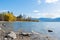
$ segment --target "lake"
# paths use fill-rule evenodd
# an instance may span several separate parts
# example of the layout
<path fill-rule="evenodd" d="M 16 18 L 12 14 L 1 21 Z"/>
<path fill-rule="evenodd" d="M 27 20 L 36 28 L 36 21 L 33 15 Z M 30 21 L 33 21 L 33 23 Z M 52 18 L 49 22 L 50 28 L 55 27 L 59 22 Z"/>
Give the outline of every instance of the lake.
<path fill-rule="evenodd" d="M 7 23 L 8 25 L 12 25 L 14 29 L 14 31 L 21 30 L 28 32 L 31 32 L 32 30 L 36 32 L 38 32 L 44 34 L 50 35 L 55 37 L 59 37 L 60 39 L 60 22 L 15 22 L 11 23 Z M 53 32 L 48 32 L 48 30 L 53 30 Z"/>

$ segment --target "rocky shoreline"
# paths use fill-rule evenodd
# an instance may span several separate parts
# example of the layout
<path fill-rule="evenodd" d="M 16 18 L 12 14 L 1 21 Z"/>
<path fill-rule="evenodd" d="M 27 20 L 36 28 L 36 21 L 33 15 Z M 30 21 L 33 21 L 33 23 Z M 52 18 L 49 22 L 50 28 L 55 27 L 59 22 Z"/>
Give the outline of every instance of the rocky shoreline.
<path fill-rule="evenodd" d="M 46 35 L 44 35 L 40 33 L 33 32 L 29 33 L 21 32 L 23 31 L 19 32 L 15 32 L 10 30 L 11 31 L 6 31 L 1 28 L 4 27 L 1 23 L 0 28 L 0 40 L 59 40 L 59 39 Z"/>
<path fill-rule="evenodd" d="M 57 40 L 59 39 L 55 38 L 45 35 L 41 34 L 16 34 L 15 32 L 11 31 L 11 33 L 7 32 L 4 33 L 4 32 L 0 30 L 0 40 Z"/>

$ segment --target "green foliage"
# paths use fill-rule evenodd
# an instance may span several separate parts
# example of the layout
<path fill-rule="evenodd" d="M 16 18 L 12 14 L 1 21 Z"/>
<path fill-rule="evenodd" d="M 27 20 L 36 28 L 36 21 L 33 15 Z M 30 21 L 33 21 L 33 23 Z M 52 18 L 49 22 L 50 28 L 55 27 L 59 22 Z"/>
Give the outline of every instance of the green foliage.
<path fill-rule="evenodd" d="M 20 18 L 24 17 L 20 14 L 20 15 L 16 17 L 18 18 Z"/>
<path fill-rule="evenodd" d="M 4 21 L 4 13 L 0 13 L 0 21 Z"/>
<path fill-rule="evenodd" d="M 20 14 L 21 15 L 17 16 L 17 20 L 15 21 L 29 21 L 36 22 L 40 22 L 37 20 L 32 20 L 31 17 L 28 17 L 26 18 Z"/>

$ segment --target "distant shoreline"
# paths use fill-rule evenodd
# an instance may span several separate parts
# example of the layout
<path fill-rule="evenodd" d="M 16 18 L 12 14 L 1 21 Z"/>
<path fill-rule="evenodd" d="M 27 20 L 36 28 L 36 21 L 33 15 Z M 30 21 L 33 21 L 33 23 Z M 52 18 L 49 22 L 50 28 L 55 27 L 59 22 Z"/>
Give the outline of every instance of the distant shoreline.
<path fill-rule="evenodd" d="M 34 21 L 10 21 L 12 22 L 36 22 Z M 0 23 L 9 22 L 9 21 L 0 21 Z"/>

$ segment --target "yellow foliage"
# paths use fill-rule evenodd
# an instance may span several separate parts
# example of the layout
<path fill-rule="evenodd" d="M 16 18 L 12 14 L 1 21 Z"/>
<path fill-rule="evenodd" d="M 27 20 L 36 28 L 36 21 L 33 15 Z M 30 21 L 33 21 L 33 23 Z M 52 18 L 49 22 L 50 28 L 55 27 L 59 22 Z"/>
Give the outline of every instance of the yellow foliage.
<path fill-rule="evenodd" d="M 16 19 L 16 17 L 11 13 L 6 13 L 5 16 L 5 21 L 9 21 L 9 22 L 17 20 Z"/>

